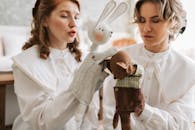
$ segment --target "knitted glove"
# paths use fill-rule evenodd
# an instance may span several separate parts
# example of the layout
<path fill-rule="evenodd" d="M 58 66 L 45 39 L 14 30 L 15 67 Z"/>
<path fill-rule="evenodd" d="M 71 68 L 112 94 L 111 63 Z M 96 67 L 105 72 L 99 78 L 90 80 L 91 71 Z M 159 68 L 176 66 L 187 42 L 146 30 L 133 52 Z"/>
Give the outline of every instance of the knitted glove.
<path fill-rule="evenodd" d="M 116 49 L 112 48 L 102 53 L 89 53 L 88 55 L 81 65 L 78 70 L 75 71 L 75 74 L 72 82 L 70 86 L 72 92 L 77 99 L 82 103 L 88 105 L 90 102 L 92 98 L 94 93 L 101 87 L 104 80 L 107 76 L 108 75 L 104 70 L 102 62 L 107 58 L 115 54 L 116 53 Z"/>

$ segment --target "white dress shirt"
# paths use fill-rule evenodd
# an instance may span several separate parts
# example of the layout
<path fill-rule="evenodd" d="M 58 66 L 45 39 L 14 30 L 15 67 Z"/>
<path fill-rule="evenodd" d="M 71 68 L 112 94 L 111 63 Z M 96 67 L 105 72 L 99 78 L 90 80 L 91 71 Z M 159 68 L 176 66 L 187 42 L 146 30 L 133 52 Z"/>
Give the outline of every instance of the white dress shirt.
<path fill-rule="evenodd" d="M 195 86 L 195 63 L 191 60 L 177 52 L 169 46 L 169 49 L 163 52 L 159 53 L 153 53 L 149 51 L 144 48 L 143 44 L 137 44 L 124 49 L 134 61 L 143 66 L 145 71 L 141 88 L 142 88 L 145 100 L 145 107 L 143 112 L 139 117 L 135 117 L 133 113 L 131 115 L 131 124 L 132 130 L 191 130 L 192 121 L 194 120 L 195 113 L 195 107 L 193 99 Z M 104 82 L 103 107 L 104 117 L 103 124 L 105 130 L 113 130 L 112 123 L 113 118 L 115 110 L 115 103 L 113 87 L 114 87 L 116 82 L 111 74 Z M 89 123 L 90 122 L 93 127 L 97 126 L 98 121 L 93 118 L 97 118 L 97 113 L 99 108 L 98 93 L 96 93 L 90 107 L 88 116 L 85 120 Z M 121 129 L 121 125 L 118 125 L 117 130 Z"/>
<path fill-rule="evenodd" d="M 15 120 L 13 126 L 13 130 L 77 130 L 81 123 L 81 119 L 79 114 L 85 111 L 86 107 L 79 102 L 68 89 L 71 82 L 73 78 L 74 71 L 78 68 L 79 64 L 74 58 L 68 49 L 62 50 L 62 51 L 55 49 L 50 48 L 51 52 L 47 60 L 40 59 L 39 56 L 38 46 L 33 46 L 22 53 L 18 55 L 13 58 L 14 63 L 13 68 L 13 72 L 15 81 L 14 86 L 18 101 L 20 110 L 20 114 L 18 116 Z"/>

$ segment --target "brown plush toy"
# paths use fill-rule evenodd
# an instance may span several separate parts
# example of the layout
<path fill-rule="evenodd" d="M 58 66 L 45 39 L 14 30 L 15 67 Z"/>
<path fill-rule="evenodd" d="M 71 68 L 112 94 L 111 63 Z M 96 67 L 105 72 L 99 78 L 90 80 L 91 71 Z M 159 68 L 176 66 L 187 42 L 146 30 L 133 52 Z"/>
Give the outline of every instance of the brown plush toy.
<path fill-rule="evenodd" d="M 110 64 L 109 68 L 117 81 L 116 85 L 114 88 L 114 92 L 116 103 L 116 109 L 115 114 L 113 120 L 113 127 L 116 128 L 118 124 L 119 116 L 120 116 L 122 130 L 131 130 L 130 121 L 130 113 L 133 112 L 138 116 L 140 115 L 144 108 L 144 100 L 143 95 L 140 88 L 141 77 L 143 73 L 143 69 L 141 69 L 139 65 L 133 64 L 127 53 L 123 51 L 119 51 L 119 52 L 112 56 L 111 61 L 110 59 Z"/>

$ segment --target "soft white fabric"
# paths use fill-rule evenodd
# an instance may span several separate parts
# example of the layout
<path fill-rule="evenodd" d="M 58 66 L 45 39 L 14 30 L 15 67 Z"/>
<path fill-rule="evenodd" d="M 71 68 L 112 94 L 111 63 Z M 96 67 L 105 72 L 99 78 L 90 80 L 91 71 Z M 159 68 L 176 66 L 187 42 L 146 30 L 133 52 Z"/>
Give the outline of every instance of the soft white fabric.
<path fill-rule="evenodd" d="M 3 72 L 12 71 L 12 68 L 10 67 L 12 64 L 11 57 L 21 52 L 22 45 L 25 43 L 30 35 L 30 27 L 24 26 L 16 26 L 4 25 L 0 25 L 0 63 L 3 63 L 1 64 L 0 65 L 0 71 L 5 71 Z"/>
<path fill-rule="evenodd" d="M 145 108 L 142 114 L 138 118 L 131 114 L 131 122 L 132 130 L 191 130 L 191 126 L 195 115 L 195 107 L 193 99 L 195 86 L 195 64 L 193 61 L 177 52 L 170 47 L 167 51 L 160 53 L 155 54 L 148 51 L 144 48 L 143 44 L 138 44 L 124 49 L 136 62 L 144 67 L 145 73 L 143 81 L 142 88 L 146 103 Z M 115 105 L 115 101 L 114 97 L 113 88 L 115 86 L 115 82 L 112 76 L 109 76 L 105 81 L 103 85 L 104 87 L 104 96 L 103 100 L 104 114 L 104 119 L 103 123 L 105 130 L 113 130 L 112 125 L 112 120 L 114 115 Z M 92 101 L 91 105 L 89 109 L 90 116 L 86 117 L 86 120 L 92 120 L 89 118 L 95 117 L 99 108 L 97 104 L 97 94 Z M 94 119 L 90 122 L 93 127 L 97 124 L 97 119 L 95 122 Z M 122 128 L 118 125 L 117 130 L 119 130 Z"/>
<path fill-rule="evenodd" d="M 101 68 L 96 66 L 102 59 L 108 55 L 104 54 L 98 55 L 94 57 L 92 61 L 86 58 L 80 68 L 78 63 L 76 62 L 74 58 L 67 49 L 60 51 L 59 50 L 50 48 L 51 52 L 49 58 L 45 60 L 39 58 L 38 47 L 34 46 L 13 58 L 14 63 L 13 68 L 14 76 L 15 80 L 14 85 L 19 105 L 20 111 L 20 115 L 16 119 L 13 126 L 13 130 L 76 130 L 80 129 L 82 123 L 83 115 L 86 112 L 88 99 L 90 101 L 94 92 L 94 88 L 96 89 L 97 86 L 89 83 L 94 83 L 92 78 L 87 81 L 86 77 L 90 77 L 92 72 L 87 70 L 86 66 L 91 65 L 95 65 L 89 68 L 93 68 L 95 72 L 99 71 L 97 72 L 103 73 L 103 77 L 105 75 L 102 71 L 100 72 Z M 79 74 L 73 80 L 73 74 L 76 69 L 78 69 L 75 74 L 75 75 Z M 92 130 L 89 126 L 87 130 Z M 82 125 L 83 129 L 87 126 Z M 102 78 L 99 74 L 95 76 L 99 76 Z M 95 82 L 99 80 L 94 79 Z M 88 95 L 81 95 L 86 94 Z"/>
<path fill-rule="evenodd" d="M 4 55 L 3 50 L 3 45 L 2 36 L 0 36 L 0 58 Z"/>
<path fill-rule="evenodd" d="M 13 62 L 9 56 L 2 56 L 4 57 L 0 57 L 0 72 L 8 72 L 12 71 L 12 67 L 11 67 Z"/>
<path fill-rule="evenodd" d="M 85 110 L 85 106 L 79 103 L 68 89 L 71 81 L 72 81 L 73 72 L 79 65 L 74 59 L 74 58 L 67 50 L 61 51 L 55 49 L 51 49 L 50 57 L 46 60 L 40 60 L 38 53 L 38 48 L 35 46 L 12 58 L 14 61 L 13 69 L 15 81 L 14 88 L 15 86 L 15 92 L 17 96 L 21 114 L 17 117 L 15 121 L 13 126 L 13 130 L 72 130 L 76 130 L 77 124 L 76 116 L 75 118 L 73 113 L 81 112 Z M 62 71 L 66 69 L 68 71 Z"/>
<path fill-rule="evenodd" d="M 27 39 L 25 35 L 14 34 L 10 33 L 11 34 L 4 34 L 2 40 L 3 40 L 3 44 L 5 52 L 5 55 L 8 56 L 13 56 L 21 52 L 22 51 L 22 47 L 26 41 Z"/>

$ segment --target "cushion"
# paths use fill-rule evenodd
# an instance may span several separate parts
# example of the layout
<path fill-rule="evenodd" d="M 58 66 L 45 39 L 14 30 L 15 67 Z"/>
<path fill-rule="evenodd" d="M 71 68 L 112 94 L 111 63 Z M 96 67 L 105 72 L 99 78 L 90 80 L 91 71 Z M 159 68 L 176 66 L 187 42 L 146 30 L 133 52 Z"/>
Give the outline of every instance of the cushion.
<path fill-rule="evenodd" d="M 4 56 L 3 55 L 3 46 L 2 37 L 0 35 L 0 57 Z"/>
<path fill-rule="evenodd" d="M 11 67 L 13 62 L 12 63 L 11 57 L 21 52 L 21 48 L 25 42 L 29 37 L 30 33 L 30 27 L 26 26 L 14 26 L 0 25 L 0 71 L 1 72 L 13 71 Z M 3 53 L 3 56 L 1 56 L 2 55 Z"/>
<path fill-rule="evenodd" d="M 9 57 L 3 56 L 5 57 L 1 57 L 0 60 L 0 72 L 7 72 L 12 71 L 12 66 L 13 62 L 11 58 Z"/>
<path fill-rule="evenodd" d="M 22 35 L 10 33 L 11 34 L 4 34 L 2 40 L 3 38 L 3 43 L 5 54 L 5 56 L 13 56 L 21 52 L 22 51 L 22 47 L 26 41 L 27 39 L 28 38 L 24 35 Z"/>

